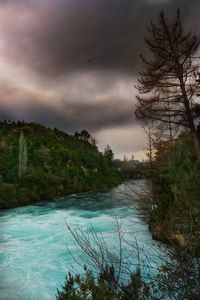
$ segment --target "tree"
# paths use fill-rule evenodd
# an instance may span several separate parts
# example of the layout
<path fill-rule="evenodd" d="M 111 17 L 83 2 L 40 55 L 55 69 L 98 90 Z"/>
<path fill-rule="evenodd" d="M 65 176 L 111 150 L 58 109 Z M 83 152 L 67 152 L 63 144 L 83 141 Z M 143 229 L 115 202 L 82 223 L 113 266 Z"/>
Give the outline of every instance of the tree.
<path fill-rule="evenodd" d="M 173 127 L 191 131 L 192 136 L 199 162 L 200 160 L 200 147 L 196 131 L 194 118 L 198 116 L 195 112 L 196 103 L 195 102 L 199 89 L 198 83 L 196 79 L 196 74 L 198 73 L 199 65 L 197 65 L 195 56 L 200 45 L 200 40 L 190 32 L 186 32 L 183 27 L 178 9 L 175 21 L 171 22 L 166 19 L 164 12 L 160 13 L 158 24 L 151 22 L 148 29 L 150 37 L 144 39 L 152 54 L 148 60 L 141 55 L 144 65 L 144 69 L 140 74 L 140 78 L 136 87 L 139 93 L 136 97 L 138 101 L 135 113 L 137 118 L 145 122 L 162 123 L 169 126 L 169 132 L 173 131 Z"/>
<path fill-rule="evenodd" d="M 112 150 L 108 144 L 104 150 L 104 156 L 111 162 L 113 160 L 114 156 L 114 154 Z"/>
<path fill-rule="evenodd" d="M 73 271 L 68 273 L 63 287 L 57 291 L 56 300 L 84 300 L 88 299 L 93 300 L 156 300 L 160 299 L 165 300 L 186 300 L 200 300 L 200 288 L 199 284 L 200 278 L 200 260 L 189 254 L 177 248 L 167 248 L 154 244 L 153 248 L 148 248 L 152 256 L 155 255 L 154 259 L 159 265 L 151 264 L 148 258 L 147 251 L 145 254 L 144 247 L 137 242 L 135 235 L 129 235 L 128 241 L 124 235 L 125 232 L 121 223 L 116 218 L 115 237 L 115 245 L 113 248 L 109 246 L 100 232 L 96 231 L 91 226 L 91 230 L 86 232 L 81 227 L 73 228 L 67 224 L 67 228 L 75 242 L 79 254 L 73 255 L 67 246 L 68 252 L 77 264 L 84 265 L 84 272 L 78 274 Z"/>
<path fill-rule="evenodd" d="M 97 143 L 98 145 L 98 141 L 95 137 L 91 136 L 90 139 L 90 143 L 93 147 L 94 149 L 98 150 Z"/>
<path fill-rule="evenodd" d="M 89 140 L 91 137 L 90 133 L 86 130 L 83 130 L 79 133 L 76 131 L 74 135 L 75 137 L 84 141 L 89 141 Z"/>

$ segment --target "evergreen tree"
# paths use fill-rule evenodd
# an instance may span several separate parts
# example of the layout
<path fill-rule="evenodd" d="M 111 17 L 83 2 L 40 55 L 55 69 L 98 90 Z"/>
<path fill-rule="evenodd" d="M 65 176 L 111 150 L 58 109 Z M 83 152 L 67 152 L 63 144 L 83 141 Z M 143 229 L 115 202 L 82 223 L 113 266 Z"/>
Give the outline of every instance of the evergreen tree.
<path fill-rule="evenodd" d="M 170 138 L 172 138 L 172 129 L 177 127 L 184 128 L 185 131 L 190 130 L 198 158 L 200 162 L 200 147 L 196 131 L 194 120 L 196 116 L 195 109 L 196 105 L 195 101 L 195 97 L 198 93 L 199 86 L 196 83 L 196 74 L 199 68 L 194 57 L 199 49 L 200 42 L 198 37 L 189 32 L 188 34 L 183 28 L 179 10 L 177 14 L 175 21 L 171 22 L 166 18 L 164 13 L 161 12 L 158 23 L 152 23 L 148 29 L 150 37 L 145 40 L 151 52 L 150 58 L 146 59 L 142 56 L 144 64 L 144 70 L 140 73 L 141 77 L 137 86 L 139 93 L 137 97 L 136 117 L 140 119 L 144 122 L 162 123 L 169 126 Z"/>

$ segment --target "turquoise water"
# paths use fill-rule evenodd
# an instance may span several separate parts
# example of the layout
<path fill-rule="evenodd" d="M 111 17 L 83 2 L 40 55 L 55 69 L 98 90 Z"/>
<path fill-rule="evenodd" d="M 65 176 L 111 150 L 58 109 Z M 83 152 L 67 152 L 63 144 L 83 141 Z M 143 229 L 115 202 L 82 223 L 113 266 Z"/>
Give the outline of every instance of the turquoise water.
<path fill-rule="evenodd" d="M 103 193 L 89 193 L 69 196 L 59 199 L 59 201 L 43 203 L 4 211 L 0 212 L 0 278 L 1 300 L 37 300 L 55 299 L 56 290 L 61 287 L 64 281 L 67 271 L 72 270 L 76 272 L 81 270 L 79 264 L 73 260 L 72 256 L 67 252 L 67 246 L 73 255 L 77 256 L 77 248 L 71 235 L 66 226 L 66 221 L 72 229 L 78 226 L 85 232 L 89 232 L 92 224 L 94 230 L 101 232 L 107 243 L 112 245 L 115 238 L 113 231 L 113 225 L 116 224 L 116 218 L 122 222 L 125 230 L 125 234 L 130 241 L 130 231 L 139 245 L 148 252 L 148 248 L 152 245 L 153 241 L 146 225 L 142 220 L 136 207 L 134 207 L 134 195 L 126 184 L 123 184 L 118 187 Z"/>

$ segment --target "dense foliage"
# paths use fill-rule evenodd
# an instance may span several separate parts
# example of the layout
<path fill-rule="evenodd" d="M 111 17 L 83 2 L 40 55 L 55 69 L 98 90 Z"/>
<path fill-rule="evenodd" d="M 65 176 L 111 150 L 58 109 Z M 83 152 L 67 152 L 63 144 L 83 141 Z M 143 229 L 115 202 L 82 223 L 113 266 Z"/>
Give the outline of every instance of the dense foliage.
<path fill-rule="evenodd" d="M 113 169 L 110 162 L 103 154 L 99 152 L 95 144 L 91 144 L 87 139 L 80 136 L 72 136 L 55 129 L 46 128 L 40 125 L 32 123 L 30 124 L 22 122 L 14 123 L 9 123 L 5 122 L 0 124 L 0 208 L 6 208 L 18 206 L 31 203 L 38 201 L 51 199 L 61 195 L 104 189 L 111 186 L 117 185 L 121 180 L 119 173 Z"/>
<path fill-rule="evenodd" d="M 140 271 L 139 267 L 130 277 L 130 281 L 125 284 L 120 284 L 115 275 L 115 270 L 113 266 L 106 266 L 104 270 L 96 277 L 92 271 L 85 268 L 85 274 L 81 275 L 73 275 L 69 272 L 62 290 L 58 292 L 57 296 L 57 300 L 81 300 L 85 299 L 98 300 L 132 300 L 147 299 L 150 295 L 149 286 L 142 280 Z"/>
<path fill-rule="evenodd" d="M 194 254 L 200 253 L 200 177 L 200 164 L 197 158 L 190 135 L 186 134 L 180 137 L 177 141 L 161 143 L 157 148 L 156 156 L 153 162 L 150 173 L 151 193 L 151 199 L 153 199 L 153 209 L 150 214 L 150 227 L 155 237 L 156 237 L 162 240 L 177 244 L 182 247 L 194 252 Z"/>

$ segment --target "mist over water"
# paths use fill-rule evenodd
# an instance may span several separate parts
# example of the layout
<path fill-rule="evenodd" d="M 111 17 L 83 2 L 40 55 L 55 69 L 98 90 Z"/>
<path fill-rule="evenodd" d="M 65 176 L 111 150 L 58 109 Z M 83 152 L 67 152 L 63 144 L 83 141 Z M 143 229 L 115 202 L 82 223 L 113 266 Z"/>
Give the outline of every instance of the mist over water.
<path fill-rule="evenodd" d="M 81 268 L 72 258 L 67 251 L 67 245 L 73 255 L 77 255 L 77 249 L 73 239 L 66 227 L 66 221 L 73 228 L 80 226 L 82 230 L 88 232 L 92 226 L 94 230 L 101 232 L 106 241 L 111 244 L 115 238 L 113 227 L 117 219 L 121 221 L 127 233 L 134 232 L 137 242 L 146 249 L 153 244 L 151 236 L 146 225 L 139 216 L 139 212 L 134 204 L 134 193 L 130 191 L 129 184 L 123 184 L 107 192 L 97 193 L 90 193 L 75 195 L 64 197 L 54 202 L 49 202 L 2 211 L 0 215 L 0 278 L 1 300 L 26 300 L 55 299 L 56 290 L 63 285 L 68 270 L 81 271 Z M 141 180 L 140 184 L 144 184 Z"/>

